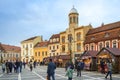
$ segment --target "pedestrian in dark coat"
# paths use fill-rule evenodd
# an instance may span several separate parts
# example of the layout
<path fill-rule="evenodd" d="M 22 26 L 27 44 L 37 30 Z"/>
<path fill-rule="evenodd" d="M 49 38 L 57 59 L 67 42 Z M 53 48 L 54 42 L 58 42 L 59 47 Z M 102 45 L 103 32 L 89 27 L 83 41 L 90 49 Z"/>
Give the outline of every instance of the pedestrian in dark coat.
<path fill-rule="evenodd" d="M 54 80 L 55 80 L 55 77 L 54 77 L 56 66 L 54 62 L 53 63 L 51 58 L 49 61 L 47 70 L 48 80 L 51 80 L 50 78 L 52 77 L 52 80 Z"/>

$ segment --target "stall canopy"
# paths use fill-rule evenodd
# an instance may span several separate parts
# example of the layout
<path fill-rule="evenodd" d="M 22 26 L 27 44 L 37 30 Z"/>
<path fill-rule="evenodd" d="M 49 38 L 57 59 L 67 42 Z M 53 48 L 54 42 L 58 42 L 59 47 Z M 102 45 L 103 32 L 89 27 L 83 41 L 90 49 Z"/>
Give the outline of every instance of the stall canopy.
<path fill-rule="evenodd" d="M 96 57 L 96 56 L 98 52 L 99 51 L 83 51 L 85 52 L 81 55 L 81 59 L 91 58 L 92 57 Z"/>
<path fill-rule="evenodd" d="M 102 53 L 108 53 L 113 56 L 120 56 L 120 49 L 116 48 L 103 48 L 98 52 L 97 56 Z"/>

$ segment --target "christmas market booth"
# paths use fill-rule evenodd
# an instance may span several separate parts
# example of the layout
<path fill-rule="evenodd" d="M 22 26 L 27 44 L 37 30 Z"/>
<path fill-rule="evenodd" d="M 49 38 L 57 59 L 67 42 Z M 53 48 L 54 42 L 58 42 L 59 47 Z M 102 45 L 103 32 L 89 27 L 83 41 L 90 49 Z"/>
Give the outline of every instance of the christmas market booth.
<path fill-rule="evenodd" d="M 82 59 L 85 64 L 84 69 L 87 70 L 94 70 L 92 71 L 97 70 L 96 60 L 96 56 L 98 52 L 96 51 L 84 51 L 84 53 L 82 54 L 80 58 Z"/>
<path fill-rule="evenodd" d="M 97 54 L 97 64 L 98 64 L 98 71 L 100 71 L 100 61 L 103 60 L 105 62 L 105 65 L 107 63 L 108 60 L 112 62 L 112 66 L 114 66 L 112 68 L 113 73 L 119 73 L 120 72 L 120 50 L 118 48 L 103 48 L 98 52 L 98 54 Z M 107 69 L 104 69 L 107 70 Z M 105 67 L 105 68 L 107 68 Z"/>

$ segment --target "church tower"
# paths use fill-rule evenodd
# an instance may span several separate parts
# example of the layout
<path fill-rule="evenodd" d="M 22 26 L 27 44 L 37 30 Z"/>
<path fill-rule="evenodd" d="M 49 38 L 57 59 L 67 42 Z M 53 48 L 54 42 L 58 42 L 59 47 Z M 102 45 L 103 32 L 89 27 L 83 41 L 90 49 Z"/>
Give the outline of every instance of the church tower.
<path fill-rule="evenodd" d="M 74 7 L 73 5 L 73 7 L 70 11 L 69 16 L 69 28 L 73 28 L 78 27 L 78 23 L 79 21 L 78 17 L 79 15 L 77 11 Z"/>

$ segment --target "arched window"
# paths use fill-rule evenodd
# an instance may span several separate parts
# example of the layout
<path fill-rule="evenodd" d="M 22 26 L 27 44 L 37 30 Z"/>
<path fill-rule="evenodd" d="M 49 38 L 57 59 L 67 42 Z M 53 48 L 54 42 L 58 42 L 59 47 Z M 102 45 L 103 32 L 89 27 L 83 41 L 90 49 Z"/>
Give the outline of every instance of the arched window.
<path fill-rule="evenodd" d="M 63 36 L 62 39 L 62 43 L 65 43 L 65 36 Z"/>
<path fill-rule="evenodd" d="M 117 48 L 117 44 L 116 41 L 113 41 L 113 48 Z"/>
<path fill-rule="evenodd" d="M 65 45 L 62 45 L 62 52 L 65 52 Z"/>
<path fill-rule="evenodd" d="M 102 43 L 100 43 L 99 46 L 99 50 L 101 50 L 103 46 L 102 47 Z"/>
<path fill-rule="evenodd" d="M 81 44 L 79 43 L 77 43 L 77 51 L 80 51 L 81 49 Z"/>
<path fill-rule="evenodd" d="M 77 33 L 77 41 L 80 41 L 81 37 L 81 33 L 79 33 L 81 32 Z"/>
<path fill-rule="evenodd" d="M 73 19 L 73 23 L 76 23 L 76 17 L 74 15 Z"/>
<path fill-rule="evenodd" d="M 92 44 L 91 46 L 91 50 L 94 50 L 94 46 Z"/>
<path fill-rule="evenodd" d="M 109 42 L 106 42 L 106 48 L 109 48 Z"/>

